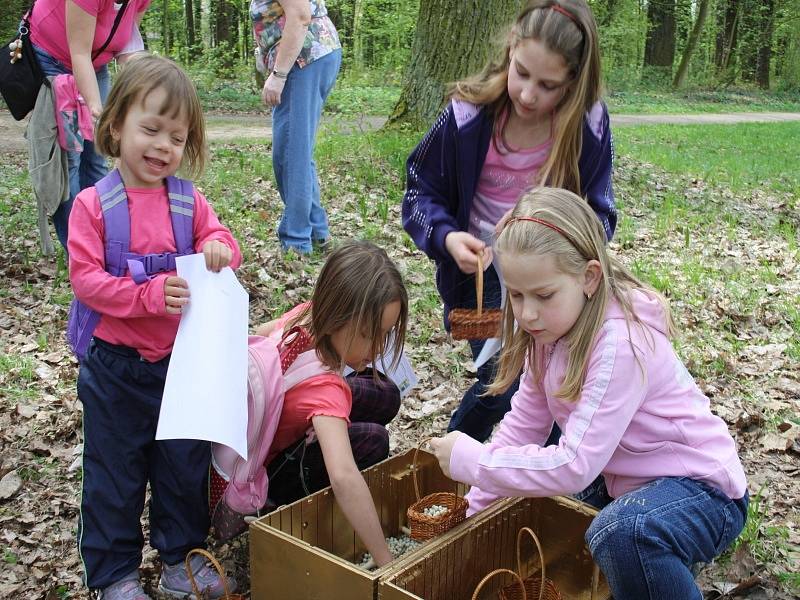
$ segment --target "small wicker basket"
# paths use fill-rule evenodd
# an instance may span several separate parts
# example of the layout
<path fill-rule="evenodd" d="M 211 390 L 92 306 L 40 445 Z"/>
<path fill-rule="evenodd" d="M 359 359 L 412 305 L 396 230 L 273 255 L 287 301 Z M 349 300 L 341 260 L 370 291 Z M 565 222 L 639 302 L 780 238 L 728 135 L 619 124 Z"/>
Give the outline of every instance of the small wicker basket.
<path fill-rule="evenodd" d="M 478 584 L 472 596 L 472 600 L 477 600 L 480 591 L 487 581 L 497 575 L 503 573 L 513 575 L 515 582 L 505 587 L 513 587 L 516 589 L 521 591 L 521 596 L 518 596 L 523 600 L 527 600 L 525 587 L 523 581 L 519 575 L 510 569 L 499 568 L 487 574 Z M 502 591 L 502 587 L 500 594 L 501 599 L 502 597 Z"/>
<path fill-rule="evenodd" d="M 224 595 L 220 598 L 223 600 L 245 600 L 245 596 L 240 594 L 231 594 L 228 587 L 228 581 L 223 568 L 211 553 L 201 548 L 195 548 L 188 552 L 185 559 L 185 567 L 193 590 L 194 598 L 201 599 L 205 599 L 210 596 L 199 589 L 195 580 L 191 567 L 190 560 L 193 554 L 198 554 L 209 560 L 220 576 L 223 584 Z"/>
<path fill-rule="evenodd" d="M 416 501 L 407 510 L 411 539 L 418 541 L 426 541 L 443 533 L 465 520 L 468 503 L 466 499 L 453 493 L 447 492 L 439 492 L 430 494 L 420 499 L 419 485 L 417 479 L 417 460 L 419 451 L 422 445 L 431 439 L 427 438 L 420 442 L 414 454 L 412 465 L 412 470 Z M 448 509 L 446 513 L 436 516 L 430 516 L 424 513 L 425 509 L 435 505 L 443 506 Z"/>
<path fill-rule="evenodd" d="M 499 337 L 501 333 L 502 309 L 491 309 L 483 310 L 483 281 L 484 273 L 482 257 L 478 253 L 478 268 L 476 274 L 476 293 L 477 309 L 458 308 L 452 309 L 449 314 L 452 339 L 463 340 L 478 340 Z"/>
<path fill-rule="evenodd" d="M 521 579 L 522 575 L 521 545 L 523 534 L 528 533 L 532 538 L 537 548 L 541 567 L 541 576 L 532 575 L 522 580 L 524 587 L 523 594 L 520 596 L 519 585 L 513 584 L 501 588 L 499 595 L 500 600 L 524 600 L 528 598 L 532 600 L 562 600 L 562 595 L 551 580 L 547 579 L 545 575 L 545 563 L 542 549 L 539 539 L 529 527 L 524 527 L 519 530 L 517 537 L 517 571 Z"/>

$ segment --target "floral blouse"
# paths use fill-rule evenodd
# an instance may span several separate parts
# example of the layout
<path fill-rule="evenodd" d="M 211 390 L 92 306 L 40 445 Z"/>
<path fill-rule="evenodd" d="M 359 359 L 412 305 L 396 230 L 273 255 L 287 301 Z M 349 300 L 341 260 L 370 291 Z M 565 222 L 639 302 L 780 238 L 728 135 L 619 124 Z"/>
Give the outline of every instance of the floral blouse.
<path fill-rule="evenodd" d="M 257 61 L 262 62 L 259 66 L 265 72 L 270 72 L 274 67 L 275 58 L 286 20 L 283 9 L 278 0 L 250 0 L 250 16 L 253 23 L 254 36 L 257 46 Z M 301 68 L 341 47 L 337 31 L 327 12 L 324 0 L 309 0 L 312 19 L 301 50 L 296 62 Z"/>

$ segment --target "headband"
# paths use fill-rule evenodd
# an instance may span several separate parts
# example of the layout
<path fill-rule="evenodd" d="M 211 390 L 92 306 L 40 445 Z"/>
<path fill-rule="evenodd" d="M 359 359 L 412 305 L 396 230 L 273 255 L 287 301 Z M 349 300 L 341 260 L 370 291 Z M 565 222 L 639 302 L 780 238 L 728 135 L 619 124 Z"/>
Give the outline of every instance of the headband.
<path fill-rule="evenodd" d="M 582 27 L 574 15 L 566 9 L 554 2 L 549 8 L 554 11 L 558 12 L 569 18 L 570 20 L 574 22 L 577 27 L 582 31 Z"/>
<path fill-rule="evenodd" d="M 569 238 L 563 230 L 555 225 L 549 222 L 542 219 L 535 217 L 523 216 L 519 216 L 510 218 L 506 223 L 505 228 L 509 225 L 514 222 L 525 221 L 534 222 L 545 226 L 555 231 L 565 237 L 569 242 Z"/>

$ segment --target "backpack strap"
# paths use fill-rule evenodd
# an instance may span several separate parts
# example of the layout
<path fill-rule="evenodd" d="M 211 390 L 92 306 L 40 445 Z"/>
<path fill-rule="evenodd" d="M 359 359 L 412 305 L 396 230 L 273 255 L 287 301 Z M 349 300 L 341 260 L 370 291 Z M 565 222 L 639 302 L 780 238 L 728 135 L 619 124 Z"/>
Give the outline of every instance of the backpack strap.
<path fill-rule="evenodd" d="M 194 198 L 194 188 L 191 181 L 171 176 L 167 180 L 167 187 L 171 220 L 178 255 L 188 255 L 194 252 L 193 220 Z"/>
<path fill-rule="evenodd" d="M 95 185 L 99 198 L 104 221 L 105 255 L 105 270 L 113 276 L 123 276 L 128 268 L 126 259 L 129 253 L 130 237 L 130 219 L 127 196 L 121 176 L 118 170 L 114 169 L 99 181 Z"/>

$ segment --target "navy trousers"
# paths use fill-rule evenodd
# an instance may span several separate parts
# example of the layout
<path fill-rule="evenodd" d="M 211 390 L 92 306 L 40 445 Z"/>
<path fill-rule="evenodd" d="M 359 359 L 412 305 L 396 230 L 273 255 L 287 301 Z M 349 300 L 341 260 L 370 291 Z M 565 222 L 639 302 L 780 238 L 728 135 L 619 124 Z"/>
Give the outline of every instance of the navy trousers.
<path fill-rule="evenodd" d="M 164 563 L 174 564 L 183 560 L 188 550 L 204 546 L 209 527 L 207 505 L 207 479 L 210 460 L 210 442 L 187 440 L 154 441 L 169 358 L 154 363 L 146 362 L 131 348 L 109 344 L 95 338 L 85 359 L 81 364 L 78 380 L 78 395 L 83 405 L 83 477 L 78 542 L 87 585 L 91 588 L 104 588 L 140 567 L 144 539 L 140 522 L 145 500 L 146 485 L 150 483 L 150 545 L 158 550 Z"/>

